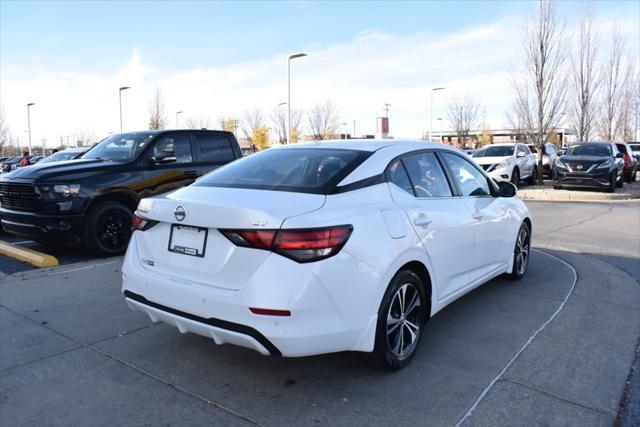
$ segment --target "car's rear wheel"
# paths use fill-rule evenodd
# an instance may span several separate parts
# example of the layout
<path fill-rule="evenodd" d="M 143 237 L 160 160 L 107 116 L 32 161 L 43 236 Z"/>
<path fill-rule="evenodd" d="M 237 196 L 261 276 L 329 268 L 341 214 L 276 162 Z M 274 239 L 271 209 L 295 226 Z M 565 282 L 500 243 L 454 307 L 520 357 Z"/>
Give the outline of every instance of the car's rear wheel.
<path fill-rule="evenodd" d="M 102 255 L 111 256 L 121 254 L 126 250 L 131 234 L 131 225 L 132 211 L 125 205 L 116 201 L 102 201 L 93 206 L 88 215 L 85 225 L 83 240 L 86 247 L 92 252 Z"/>
<path fill-rule="evenodd" d="M 528 184 L 533 185 L 534 185 L 537 183 L 538 175 L 538 171 L 537 167 L 534 167 L 532 171 L 532 175 L 529 177 Z"/>
<path fill-rule="evenodd" d="M 527 223 L 523 222 L 518 232 L 514 251 L 512 271 L 509 275 L 510 278 L 514 280 L 520 280 L 526 273 L 528 267 L 530 252 L 530 229 Z"/>
<path fill-rule="evenodd" d="M 426 310 L 430 310 L 421 279 L 413 272 L 409 270 L 401 270 L 394 277 L 388 287 L 383 298 L 379 309 L 374 352 L 374 358 L 379 366 L 388 370 L 397 370 L 407 365 L 416 352 L 426 320 Z"/>

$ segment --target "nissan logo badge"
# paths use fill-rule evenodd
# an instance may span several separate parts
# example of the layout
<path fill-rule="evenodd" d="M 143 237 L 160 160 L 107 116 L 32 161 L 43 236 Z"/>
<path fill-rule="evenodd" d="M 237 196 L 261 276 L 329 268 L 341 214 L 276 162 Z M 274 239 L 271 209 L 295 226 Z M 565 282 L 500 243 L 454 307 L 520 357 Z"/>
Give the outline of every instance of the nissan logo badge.
<path fill-rule="evenodd" d="M 183 207 L 181 206 L 179 206 L 175 209 L 174 214 L 175 218 L 179 221 L 183 221 L 186 216 L 186 213 Z"/>

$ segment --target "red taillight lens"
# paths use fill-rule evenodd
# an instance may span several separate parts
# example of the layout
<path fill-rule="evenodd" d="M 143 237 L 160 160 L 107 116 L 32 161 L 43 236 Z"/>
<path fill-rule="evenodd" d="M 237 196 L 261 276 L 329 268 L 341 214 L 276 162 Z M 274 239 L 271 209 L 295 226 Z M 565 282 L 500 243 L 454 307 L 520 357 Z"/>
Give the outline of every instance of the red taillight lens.
<path fill-rule="evenodd" d="M 275 230 L 220 230 L 225 236 L 238 246 L 245 247 L 250 247 L 264 249 L 270 249 L 276 232 Z"/>
<path fill-rule="evenodd" d="M 307 262 L 320 260 L 335 255 L 344 246 L 354 228 L 350 224 L 330 227 L 311 229 L 256 230 L 220 230 L 222 234 L 238 246 L 270 250 L 299 262 Z"/>
<path fill-rule="evenodd" d="M 139 216 L 134 213 L 132 219 L 132 226 L 131 224 L 132 231 L 137 231 L 135 230 L 143 231 L 147 230 L 159 222 L 151 220 L 150 220 L 143 218 Z"/>

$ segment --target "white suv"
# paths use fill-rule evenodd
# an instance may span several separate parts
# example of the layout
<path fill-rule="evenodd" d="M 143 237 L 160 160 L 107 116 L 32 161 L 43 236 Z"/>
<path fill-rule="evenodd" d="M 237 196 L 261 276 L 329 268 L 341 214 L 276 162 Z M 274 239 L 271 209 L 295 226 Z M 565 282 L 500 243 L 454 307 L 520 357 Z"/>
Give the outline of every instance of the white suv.
<path fill-rule="evenodd" d="M 473 160 L 487 172 L 489 176 L 497 181 L 510 181 L 516 185 L 522 180 L 527 180 L 528 183 L 535 184 L 537 172 L 536 160 L 535 156 L 525 144 L 519 143 L 514 144 L 506 143 L 504 144 L 494 144 L 484 147 L 473 154 Z"/>

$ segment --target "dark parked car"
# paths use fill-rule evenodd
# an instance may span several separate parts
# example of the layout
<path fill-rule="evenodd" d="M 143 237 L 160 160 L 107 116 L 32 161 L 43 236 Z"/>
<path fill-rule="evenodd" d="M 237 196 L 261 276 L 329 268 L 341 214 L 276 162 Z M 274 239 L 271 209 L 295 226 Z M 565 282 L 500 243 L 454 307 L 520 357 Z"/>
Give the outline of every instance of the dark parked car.
<path fill-rule="evenodd" d="M 556 161 L 554 171 L 554 188 L 573 187 L 588 187 L 605 189 L 609 192 L 614 192 L 616 187 L 623 187 L 623 154 L 618 151 L 615 143 L 603 142 L 583 143 L 569 147 L 561 157 Z"/>
<path fill-rule="evenodd" d="M 22 158 L 22 156 L 13 156 L 15 157 L 10 157 L 4 160 L 0 166 L 0 173 L 4 174 L 16 169 L 19 165 L 20 162 Z"/>
<path fill-rule="evenodd" d="M 627 143 L 623 142 L 616 142 L 617 150 L 623 154 L 624 165 L 623 172 L 624 176 L 624 180 L 629 183 L 636 181 L 636 175 L 638 167 L 638 159 L 635 157 L 631 148 Z"/>
<path fill-rule="evenodd" d="M 112 135 L 92 148 L 79 159 L 72 162 L 41 163 L 25 168 L 20 168 L 0 178 L 0 220 L 6 232 L 48 244 L 82 243 L 92 252 L 107 255 L 123 253 L 130 237 L 132 214 L 141 198 L 164 193 L 191 184 L 198 177 L 241 156 L 240 148 L 233 134 L 228 132 L 205 130 L 177 130 L 173 131 L 147 131 Z"/>

